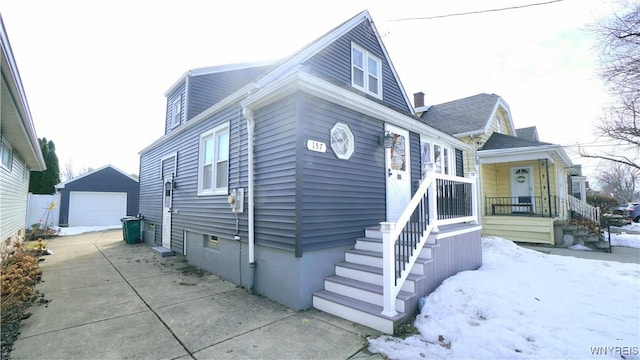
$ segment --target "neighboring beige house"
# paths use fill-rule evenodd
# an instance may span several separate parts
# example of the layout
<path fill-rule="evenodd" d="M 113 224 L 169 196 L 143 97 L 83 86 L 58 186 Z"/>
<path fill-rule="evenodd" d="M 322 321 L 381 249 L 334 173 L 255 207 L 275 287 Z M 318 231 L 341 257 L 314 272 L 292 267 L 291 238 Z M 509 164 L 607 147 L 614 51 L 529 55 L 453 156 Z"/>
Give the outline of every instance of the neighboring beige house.
<path fill-rule="evenodd" d="M 479 212 L 481 216 L 484 236 L 498 236 L 516 241 L 558 245 L 563 241 L 561 232 L 556 231 L 559 223 L 569 219 L 577 212 L 590 219 L 597 220 L 597 210 L 585 203 L 584 192 L 586 178 L 582 176 L 579 166 L 574 165 L 562 146 L 540 141 L 535 127 L 516 129 L 507 103 L 498 95 L 484 93 L 432 106 L 424 106 L 423 93 L 413 95 L 417 104 L 422 104 L 419 115 L 427 124 L 452 135 L 473 146 L 473 151 L 465 153 L 465 175 L 471 172 L 479 174 L 480 187 Z"/>
<path fill-rule="evenodd" d="M 30 171 L 44 171 L 46 167 L 32 120 L 26 96 L 1 15 L 0 18 L 1 68 L 0 105 L 0 134 L 1 138 L 0 157 L 0 240 L 20 237 L 24 235 L 26 224 L 28 190 Z"/>

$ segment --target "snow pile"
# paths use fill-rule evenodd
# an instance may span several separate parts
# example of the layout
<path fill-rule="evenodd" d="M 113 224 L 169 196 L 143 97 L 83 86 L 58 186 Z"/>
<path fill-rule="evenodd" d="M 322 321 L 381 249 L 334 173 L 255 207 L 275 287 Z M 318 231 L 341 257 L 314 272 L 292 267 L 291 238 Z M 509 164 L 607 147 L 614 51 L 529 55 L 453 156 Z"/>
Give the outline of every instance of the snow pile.
<path fill-rule="evenodd" d="M 483 265 L 476 271 L 464 271 L 448 279 L 426 298 L 424 307 L 416 319 L 415 325 L 421 334 L 404 339 L 382 336 L 369 341 L 370 351 L 382 353 L 392 359 L 417 359 L 424 358 L 469 359 L 488 358 L 493 359 L 542 358 L 546 359 L 587 358 L 612 358 L 640 359 L 640 265 L 606 261 L 600 261 L 545 254 L 520 247 L 510 241 L 498 238 L 483 238 Z"/>

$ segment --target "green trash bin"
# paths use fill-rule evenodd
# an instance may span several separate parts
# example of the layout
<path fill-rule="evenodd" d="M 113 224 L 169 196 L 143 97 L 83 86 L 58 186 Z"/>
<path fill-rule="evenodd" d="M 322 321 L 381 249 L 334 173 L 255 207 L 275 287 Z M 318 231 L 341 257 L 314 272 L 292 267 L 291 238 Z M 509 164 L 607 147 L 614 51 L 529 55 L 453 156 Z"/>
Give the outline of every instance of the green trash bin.
<path fill-rule="evenodd" d="M 133 217 L 127 217 L 121 219 L 123 226 L 123 237 L 127 244 L 134 244 L 139 243 L 141 239 L 140 236 L 140 219 Z"/>

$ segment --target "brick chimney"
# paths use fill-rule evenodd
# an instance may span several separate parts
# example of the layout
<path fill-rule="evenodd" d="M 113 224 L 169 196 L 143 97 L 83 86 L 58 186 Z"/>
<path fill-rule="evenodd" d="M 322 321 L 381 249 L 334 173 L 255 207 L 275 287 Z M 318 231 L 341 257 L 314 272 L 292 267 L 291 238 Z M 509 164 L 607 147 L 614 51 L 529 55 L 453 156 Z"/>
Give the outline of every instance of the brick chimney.
<path fill-rule="evenodd" d="M 414 107 L 417 108 L 423 107 L 425 106 L 424 101 L 424 95 L 426 95 L 422 92 L 416 92 L 418 93 L 414 93 Z"/>

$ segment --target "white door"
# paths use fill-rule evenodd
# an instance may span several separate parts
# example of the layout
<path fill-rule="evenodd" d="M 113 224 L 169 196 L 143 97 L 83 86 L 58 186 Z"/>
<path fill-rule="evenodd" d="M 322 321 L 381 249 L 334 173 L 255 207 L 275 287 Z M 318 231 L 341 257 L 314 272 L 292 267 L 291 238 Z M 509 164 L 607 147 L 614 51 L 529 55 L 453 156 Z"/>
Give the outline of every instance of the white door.
<path fill-rule="evenodd" d="M 385 148 L 386 186 L 387 221 L 396 221 L 400 216 L 407 206 L 411 198 L 411 185 L 409 132 L 406 130 L 387 124 L 385 130 L 392 139 L 392 148 Z"/>
<path fill-rule="evenodd" d="M 511 195 L 513 204 L 528 204 L 525 206 L 516 206 L 512 207 L 512 212 L 517 213 L 535 213 L 535 203 L 533 195 L 533 186 L 532 179 L 533 171 L 532 167 L 513 167 L 510 172 L 511 174 Z"/>
<path fill-rule="evenodd" d="M 169 175 L 164 177 L 163 196 L 163 205 L 162 228 L 162 246 L 166 248 L 171 249 L 171 227 L 172 205 L 173 181 L 173 176 Z"/>
<path fill-rule="evenodd" d="M 127 215 L 127 192 L 99 192 L 77 191 L 71 191 L 69 201 L 68 226 L 121 226 L 121 219 Z"/>

